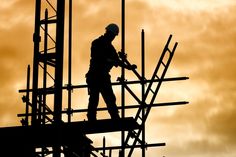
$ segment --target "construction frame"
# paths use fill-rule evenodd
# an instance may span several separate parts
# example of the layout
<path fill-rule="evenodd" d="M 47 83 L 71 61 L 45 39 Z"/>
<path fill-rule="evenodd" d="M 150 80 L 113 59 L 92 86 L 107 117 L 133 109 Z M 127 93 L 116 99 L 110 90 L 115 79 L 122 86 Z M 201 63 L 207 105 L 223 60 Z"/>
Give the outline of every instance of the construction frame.
<path fill-rule="evenodd" d="M 35 0 L 35 24 L 33 37 L 34 47 L 33 68 L 32 89 L 31 86 L 31 70 L 29 65 L 27 69 L 27 76 L 26 89 L 19 90 L 20 93 L 25 93 L 22 99 L 26 106 L 25 113 L 17 115 L 22 118 L 21 120 L 22 126 L 1 128 L 0 135 L 6 135 L 8 141 L 17 141 L 13 143 L 8 143 L 1 149 L 9 153 L 17 153 L 18 156 L 27 157 L 43 157 L 51 155 L 54 157 L 60 157 L 64 155 L 66 157 L 86 157 L 95 156 L 112 157 L 112 150 L 119 150 L 119 157 L 131 157 L 135 149 L 141 149 L 141 156 L 146 157 L 146 148 L 151 147 L 165 146 L 165 143 L 157 143 L 147 144 L 145 136 L 145 132 L 146 128 L 145 124 L 152 107 L 189 104 L 183 101 L 160 103 L 155 103 L 156 98 L 163 82 L 185 80 L 189 77 L 183 77 L 165 78 L 166 74 L 173 57 L 178 44 L 176 41 L 171 49 L 170 44 L 172 39 L 172 35 L 169 36 L 151 78 L 147 79 L 145 75 L 145 33 L 143 29 L 141 32 L 141 75 L 134 69 L 132 70 L 137 79 L 133 81 L 127 81 L 125 77 L 125 69 L 121 67 L 121 75 L 118 79 L 118 82 L 113 82 L 112 85 L 117 86 L 121 86 L 121 105 L 119 108 L 121 115 L 121 119 L 117 120 L 108 119 L 98 120 L 94 122 L 84 121 L 72 121 L 72 113 L 87 112 L 87 109 L 72 109 L 72 90 L 83 88 L 88 88 L 87 85 L 72 85 L 72 0 L 55 0 L 54 5 L 48 0 Z M 91 144 L 94 142 L 85 135 L 97 133 L 121 132 L 121 141 L 119 146 L 106 146 L 106 140 L 103 141 L 103 147 L 96 148 Z M 127 58 L 127 54 L 125 54 L 125 0 L 121 0 L 121 51 L 118 56 L 127 64 L 131 65 Z M 65 38 L 64 34 L 68 34 L 68 84 L 63 86 L 63 63 Z M 125 96 L 126 91 L 137 101 L 137 105 L 127 106 Z M 68 96 L 68 102 L 66 111 L 62 109 L 63 90 L 67 90 Z M 68 33 L 60 33 L 65 31 L 65 2 L 68 2 Z M 128 85 L 135 84 L 140 85 L 141 97 L 137 96 Z M 137 114 L 132 117 L 126 117 L 125 111 L 128 109 L 135 109 Z M 50 108 L 48 104 L 48 96 L 53 97 L 53 108 Z M 56 13 L 49 16 L 48 9 L 43 6 L 47 6 Z M 17 152 L 11 152 L 9 147 L 13 147 L 17 148 Z M 62 120 L 62 114 L 67 115 L 67 121 Z M 98 108 L 98 111 L 102 111 L 107 110 L 107 108 Z M 51 34 L 51 31 L 55 33 L 55 40 Z M 109 156 L 105 153 L 109 150 Z M 47 86 L 52 83 L 53 81 L 53 86 Z"/>

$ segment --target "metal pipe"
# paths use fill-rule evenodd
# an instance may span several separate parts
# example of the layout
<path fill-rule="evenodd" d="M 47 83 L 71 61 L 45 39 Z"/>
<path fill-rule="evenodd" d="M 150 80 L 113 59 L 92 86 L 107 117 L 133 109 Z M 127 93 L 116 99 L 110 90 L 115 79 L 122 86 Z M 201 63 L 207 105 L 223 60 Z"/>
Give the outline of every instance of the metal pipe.
<path fill-rule="evenodd" d="M 165 82 L 170 81 L 177 81 L 186 80 L 190 78 L 188 77 L 174 77 L 172 78 L 156 79 L 152 82 L 157 82 L 161 81 Z M 134 81 L 117 82 L 112 82 L 112 85 L 122 85 L 122 83 L 129 85 L 130 84 L 141 84 L 141 81 L 139 80 L 136 80 Z M 89 86 L 87 85 L 75 85 L 70 87 L 73 89 L 82 88 L 86 88 Z M 27 89 L 23 89 L 18 91 L 21 93 L 26 92 L 27 92 Z M 146 83 L 150 83 L 152 81 L 150 80 L 144 80 L 145 85 Z M 62 89 L 66 89 L 66 91 L 68 87 L 67 86 L 63 86 Z M 52 88 L 48 88 L 45 90 L 55 90 Z M 29 92 L 31 92 L 34 90 L 30 89 L 29 88 Z M 39 91 L 44 89 L 39 88 Z"/>
<path fill-rule="evenodd" d="M 107 156 L 105 154 L 106 152 L 106 148 L 105 150 L 106 146 L 106 140 L 104 135 L 103 140 L 103 156 Z"/>
<path fill-rule="evenodd" d="M 47 25 L 48 17 L 48 11 L 46 8 L 45 13 L 45 28 L 44 32 L 45 30 L 44 35 L 44 60 L 43 58 L 44 63 L 43 76 L 43 89 L 46 89 L 47 87 L 47 50 L 48 40 L 47 36 L 48 32 L 48 23 Z M 44 92 L 43 95 L 43 116 L 42 114 L 43 118 L 43 124 L 45 124 L 45 113 L 46 107 L 45 109 L 46 101 L 46 92 Z"/>
<path fill-rule="evenodd" d="M 186 101 L 177 101 L 179 102 L 175 102 L 159 103 L 151 104 L 150 103 L 151 107 L 161 107 L 165 106 L 180 105 L 184 105 L 190 103 Z M 141 106 L 139 105 L 127 105 L 126 104 L 125 109 L 133 109 L 138 108 Z M 73 113 L 77 113 L 86 112 L 89 110 L 87 109 L 76 109 L 78 110 L 73 110 Z M 103 107 L 105 108 L 97 108 L 97 111 L 106 111 L 107 109 L 107 107 Z M 17 114 L 18 117 L 22 117 L 27 115 L 26 114 Z M 53 113 L 49 112 L 44 113 L 47 115 L 51 115 Z M 62 114 L 67 114 L 67 111 L 62 111 Z M 116 107 L 119 109 L 121 109 L 121 106 Z M 30 117 L 33 114 L 29 114 Z M 147 107 L 148 106 L 144 107 L 147 108 Z"/>
<path fill-rule="evenodd" d="M 121 51 L 124 52 L 125 52 L 125 0 L 122 0 L 121 3 L 122 3 L 121 6 L 121 13 L 122 11 L 121 20 Z M 125 116 L 125 87 L 123 84 L 121 87 L 121 106 L 122 104 L 121 117 L 124 118 Z M 120 157 L 124 157 L 125 155 L 125 144 L 124 146 L 125 138 L 125 132 L 123 131 L 121 131 L 121 142 L 122 148 L 120 153 Z M 123 80 L 125 80 L 125 71 L 124 67 L 122 67 L 121 74 L 122 81 Z"/>
<path fill-rule="evenodd" d="M 65 5 L 65 0 L 57 0 L 57 14 L 56 33 L 56 47 L 55 74 L 55 85 L 54 104 L 54 114 L 53 119 L 54 117 L 54 123 L 57 128 L 61 123 L 62 117 L 61 110 L 62 112 L 62 99 L 63 95 L 62 94 L 63 74 L 63 65 L 64 45 L 64 29 Z M 56 146 L 52 148 L 54 152 L 53 155 L 53 157 L 60 157 L 61 146 Z M 55 132 L 56 135 L 60 137 L 59 132 Z"/>
<path fill-rule="evenodd" d="M 63 64 L 64 46 L 64 25 L 65 7 L 65 0 L 57 0 L 57 14 L 56 33 L 56 54 L 55 77 L 55 87 L 54 106 L 54 119 L 56 124 L 59 123 L 57 124 L 61 123 L 61 119 L 62 101 L 62 92 L 63 74 Z"/>
<path fill-rule="evenodd" d="M 30 105 L 29 99 L 29 95 L 30 81 L 30 65 L 28 65 L 27 70 L 27 85 L 26 100 L 26 117 L 25 118 L 26 122 L 26 126 L 30 125 L 29 124 L 29 114 L 28 116 L 29 112 L 29 105 L 30 107 L 29 103 Z"/>
<path fill-rule="evenodd" d="M 166 143 L 155 143 L 151 144 L 145 144 L 145 146 L 146 148 L 151 147 L 155 147 L 166 146 Z M 106 150 L 108 150 L 111 149 L 109 150 L 121 149 L 121 146 L 110 146 L 106 147 Z M 139 145 L 131 146 L 133 145 L 129 145 L 125 147 L 126 149 L 133 148 L 141 148 L 142 146 L 143 145 Z M 94 149 L 98 151 L 100 150 L 104 150 L 103 149 L 102 147 L 98 147 Z"/>
<path fill-rule="evenodd" d="M 166 143 L 151 143 L 153 144 L 148 144 L 144 145 L 147 147 L 145 148 L 153 147 L 157 147 L 166 146 Z M 104 149 L 108 150 L 114 150 L 121 149 L 121 146 L 109 146 Z M 130 146 L 126 146 L 126 149 L 133 148 L 131 147 L 137 148 L 141 148 L 142 146 L 141 145 L 137 145 L 133 146 L 129 145 Z M 93 148 L 97 151 L 103 150 L 103 147 L 102 147 Z M 48 151 L 48 153 L 52 153 L 54 151 Z M 91 154 L 94 155 L 96 154 Z"/>
<path fill-rule="evenodd" d="M 72 73 L 72 65 L 71 67 L 72 63 L 72 0 L 69 0 L 69 28 L 68 45 L 68 122 L 71 122 L 71 111 L 70 113 L 71 109 L 71 97 L 72 91 L 71 87 Z"/>
<path fill-rule="evenodd" d="M 141 72 L 142 78 L 141 83 L 142 81 L 142 85 L 141 88 L 142 86 L 141 92 L 142 90 L 142 103 L 141 105 L 143 106 L 142 111 L 142 120 L 144 116 L 145 118 L 145 106 L 143 105 L 147 104 L 145 102 L 145 80 L 144 82 L 145 76 L 145 40 L 144 31 L 142 28 L 141 37 Z M 142 150 L 142 157 L 145 157 L 145 123 L 142 123 L 142 148 L 141 146 Z"/>
<path fill-rule="evenodd" d="M 33 65 L 33 80 L 32 85 L 33 90 L 32 97 L 32 123 L 31 121 L 32 126 L 36 125 L 37 117 L 36 119 L 37 105 L 38 87 L 38 72 L 39 54 L 40 36 L 40 23 L 41 5 L 41 0 L 36 0 L 35 7 L 35 25 L 33 38 L 34 44 L 34 48 Z"/>

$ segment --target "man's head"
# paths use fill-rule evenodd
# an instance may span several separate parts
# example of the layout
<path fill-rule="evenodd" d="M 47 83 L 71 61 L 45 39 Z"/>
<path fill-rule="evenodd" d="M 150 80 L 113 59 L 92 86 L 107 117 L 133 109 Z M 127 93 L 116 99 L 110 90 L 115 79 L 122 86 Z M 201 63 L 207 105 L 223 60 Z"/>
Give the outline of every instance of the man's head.
<path fill-rule="evenodd" d="M 119 28 L 116 24 L 112 23 L 110 24 L 106 27 L 106 31 L 111 33 L 115 35 L 115 36 L 119 34 Z"/>
<path fill-rule="evenodd" d="M 112 23 L 108 25 L 107 25 L 105 29 L 106 29 L 106 33 L 105 33 L 107 37 L 108 37 L 110 41 L 113 41 L 116 35 L 117 36 L 119 33 L 119 28 L 116 24 Z"/>

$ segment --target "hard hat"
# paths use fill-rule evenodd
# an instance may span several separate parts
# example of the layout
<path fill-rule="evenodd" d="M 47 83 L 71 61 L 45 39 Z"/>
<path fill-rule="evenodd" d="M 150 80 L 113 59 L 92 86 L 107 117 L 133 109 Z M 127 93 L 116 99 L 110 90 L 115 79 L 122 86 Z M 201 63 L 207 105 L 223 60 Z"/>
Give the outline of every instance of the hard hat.
<path fill-rule="evenodd" d="M 108 31 L 114 34 L 114 35 L 118 35 L 119 31 L 119 28 L 116 24 L 112 23 L 110 24 L 106 27 L 106 31 Z"/>

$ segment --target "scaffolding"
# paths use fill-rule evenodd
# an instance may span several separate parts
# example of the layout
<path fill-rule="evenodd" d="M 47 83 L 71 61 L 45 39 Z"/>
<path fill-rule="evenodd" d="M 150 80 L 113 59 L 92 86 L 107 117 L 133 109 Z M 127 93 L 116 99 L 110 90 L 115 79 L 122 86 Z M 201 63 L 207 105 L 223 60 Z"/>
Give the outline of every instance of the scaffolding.
<path fill-rule="evenodd" d="M 112 150 L 119 150 L 119 157 L 131 157 L 135 149 L 141 149 L 141 156 L 146 157 L 146 148 L 151 147 L 165 146 L 165 143 L 155 143 L 147 144 L 145 137 L 145 123 L 152 108 L 158 106 L 181 105 L 187 104 L 189 102 L 183 101 L 160 103 L 155 103 L 156 98 L 163 82 L 185 80 L 189 77 L 183 77 L 165 78 L 166 74 L 178 44 L 176 41 L 171 49 L 170 46 L 172 35 L 169 36 L 150 80 L 145 75 L 145 33 L 143 29 L 141 33 L 141 75 L 134 69 L 132 70 L 137 79 L 133 81 L 127 81 L 125 77 L 125 69 L 121 67 L 121 75 L 116 82 L 111 83 L 114 86 L 121 85 L 121 106 L 117 108 L 121 111 L 121 118 L 117 120 L 108 119 L 98 120 L 94 122 L 86 121 L 72 121 L 72 114 L 75 113 L 87 112 L 87 109 L 72 109 L 72 90 L 84 88 L 88 85 L 72 85 L 72 58 L 72 0 L 54 0 L 53 4 L 50 0 L 36 0 L 35 11 L 35 25 L 33 38 L 34 44 L 33 71 L 32 88 L 30 88 L 31 80 L 30 78 L 31 74 L 30 65 L 27 69 L 27 79 L 26 88 L 18 91 L 25 94 L 22 99 L 26 106 L 25 113 L 17 115 L 24 118 L 20 119 L 23 126 L 1 129 L 1 133 L 12 135 L 10 139 L 16 141 L 15 144 L 19 149 L 17 153 L 25 157 L 44 157 L 50 155 L 54 157 L 61 157 L 62 153 L 66 157 L 86 157 L 95 156 L 112 157 Z M 120 146 L 106 146 L 106 142 L 104 137 L 103 143 L 104 147 L 94 147 L 92 139 L 88 138 L 88 134 L 108 133 L 111 132 L 120 132 L 121 138 Z M 63 86 L 63 76 L 64 38 L 65 26 L 65 2 L 68 2 L 68 47 L 68 84 Z M 125 54 L 125 0 L 121 0 L 122 11 L 121 32 L 121 52 L 119 52 L 119 56 L 125 64 L 131 65 L 127 58 L 127 54 Z M 137 105 L 127 106 L 125 99 L 126 91 L 136 100 Z M 62 109 L 62 102 L 63 90 L 66 90 L 68 94 L 68 102 L 66 111 Z M 130 87 L 131 83 L 141 86 L 141 96 L 138 96 Z M 128 109 L 135 109 L 136 113 L 133 117 L 126 117 L 125 111 Z M 53 105 L 49 105 L 48 97 L 53 98 Z M 63 121 L 62 115 L 67 115 L 67 121 Z M 107 110 L 107 108 L 98 108 L 98 111 L 102 111 Z M 109 150 L 109 156 L 105 153 Z"/>

